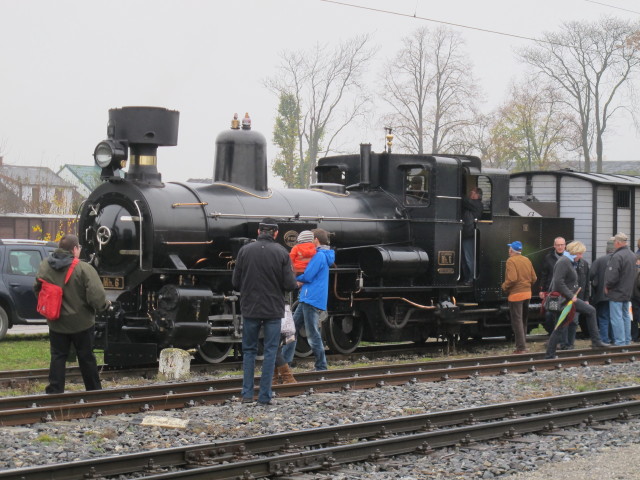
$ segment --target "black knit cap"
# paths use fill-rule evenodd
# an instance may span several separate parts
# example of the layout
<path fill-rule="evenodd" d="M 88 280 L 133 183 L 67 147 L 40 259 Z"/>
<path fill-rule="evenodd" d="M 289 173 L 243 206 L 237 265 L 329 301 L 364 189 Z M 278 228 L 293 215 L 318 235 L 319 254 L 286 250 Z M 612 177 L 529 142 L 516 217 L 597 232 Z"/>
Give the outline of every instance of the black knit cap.
<path fill-rule="evenodd" d="M 278 229 L 278 225 L 275 219 L 268 217 L 262 220 L 259 224 L 259 230 L 262 231 L 277 231 Z"/>

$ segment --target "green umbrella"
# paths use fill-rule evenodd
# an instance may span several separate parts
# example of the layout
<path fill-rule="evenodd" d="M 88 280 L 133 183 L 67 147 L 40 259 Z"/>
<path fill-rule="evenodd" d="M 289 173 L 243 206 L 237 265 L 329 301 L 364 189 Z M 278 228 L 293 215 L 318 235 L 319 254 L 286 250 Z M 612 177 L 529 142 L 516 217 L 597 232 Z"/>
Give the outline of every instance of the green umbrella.
<path fill-rule="evenodd" d="M 573 298 L 577 296 L 581 289 L 581 286 L 575 293 L 573 297 L 568 301 L 567 305 L 565 306 L 560 314 L 555 327 L 554 330 L 558 328 L 563 322 L 572 310 L 573 309 L 575 309 L 575 304 L 574 306 Z"/>

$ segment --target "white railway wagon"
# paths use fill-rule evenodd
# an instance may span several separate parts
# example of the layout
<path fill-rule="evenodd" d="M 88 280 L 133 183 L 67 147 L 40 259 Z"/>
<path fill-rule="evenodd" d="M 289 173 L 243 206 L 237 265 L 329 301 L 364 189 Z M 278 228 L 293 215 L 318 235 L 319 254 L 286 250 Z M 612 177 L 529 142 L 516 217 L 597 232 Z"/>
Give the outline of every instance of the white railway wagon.
<path fill-rule="evenodd" d="M 577 172 L 568 170 L 513 173 L 511 177 L 510 188 L 510 208 L 522 215 L 543 215 L 574 218 L 575 240 L 581 240 L 587 247 L 587 257 L 591 261 L 605 253 L 607 239 L 619 232 L 625 232 L 629 237 L 629 244 L 634 252 L 637 248 L 636 243 L 640 235 L 640 177 L 636 176 Z"/>

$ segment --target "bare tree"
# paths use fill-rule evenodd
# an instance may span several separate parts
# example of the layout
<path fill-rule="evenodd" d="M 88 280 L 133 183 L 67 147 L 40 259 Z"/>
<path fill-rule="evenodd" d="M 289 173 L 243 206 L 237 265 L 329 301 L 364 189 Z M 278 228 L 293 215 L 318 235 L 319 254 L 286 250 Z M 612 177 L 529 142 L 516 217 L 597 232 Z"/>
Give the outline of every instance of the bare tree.
<path fill-rule="evenodd" d="M 299 116 L 298 143 L 300 166 L 298 173 L 300 177 L 299 185 L 307 186 L 316 179 L 315 168 L 319 154 L 326 155 L 341 132 L 358 117 L 365 113 L 369 100 L 365 93 L 362 77 L 375 51 L 369 45 L 371 39 L 367 34 L 341 43 L 331 51 L 324 45 L 317 44 L 311 51 L 282 52 L 278 75 L 266 80 L 265 84 L 279 95 L 293 95 L 300 110 Z"/>
<path fill-rule="evenodd" d="M 609 122 L 616 112 L 623 108 L 630 108 L 618 99 L 622 86 L 631 87 L 630 80 L 638 70 L 640 63 L 640 45 L 635 41 L 638 37 L 639 23 L 609 17 L 604 17 L 596 22 L 569 22 L 564 24 L 559 33 L 545 33 L 541 41 L 534 47 L 523 49 L 519 54 L 522 60 L 533 67 L 536 71 L 548 77 L 566 93 L 567 104 L 574 110 L 579 120 L 581 144 L 585 165 L 585 171 L 590 172 L 592 157 L 596 160 L 597 172 L 601 172 L 604 149 L 604 142 L 603 138 Z M 595 156 L 592 152 L 592 145 L 589 136 L 592 132 L 595 139 Z"/>
<path fill-rule="evenodd" d="M 521 83 L 512 85 L 509 100 L 497 110 L 495 122 L 491 130 L 495 149 L 494 154 L 498 159 L 511 160 L 513 168 L 520 170 L 547 169 L 559 163 L 561 150 L 570 148 L 575 131 L 572 117 L 567 111 L 561 92 L 551 84 L 541 84 L 534 78 L 529 78 Z"/>
<path fill-rule="evenodd" d="M 495 111 L 487 114 L 480 113 L 476 113 L 467 128 L 461 129 L 457 132 L 454 138 L 451 142 L 451 151 L 461 154 L 468 155 L 476 155 L 480 157 L 484 165 L 493 168 L 507 168 L 501 163 L 501 159 L 497 157 L 495 153 L 496 149 L 495 140 L 491 133 L 493 127 L 496 122 Z"/>
<path fill-rule="evenodd" d="M 417 30 L 410 36 L 403 39 L 404 46 L 386 67 L 382 76 L 383 90 L 380 97 L 391 107 L 392 112 L 385 118 L 397 134 L 396 141 L 407 151 L 420 154 L 425 152 L 425 143 L 431 144 L 427 147 L 433 153 L 452 151 L 456 133 L 472 123 L 474 116 L 474 101 L 478 94 L 471 71 L 471 65 L 467 55 L 463 52 L 464 42 L 460 34 L 447 28 L 442 27 L 434 30 L 423 28 Z"/>

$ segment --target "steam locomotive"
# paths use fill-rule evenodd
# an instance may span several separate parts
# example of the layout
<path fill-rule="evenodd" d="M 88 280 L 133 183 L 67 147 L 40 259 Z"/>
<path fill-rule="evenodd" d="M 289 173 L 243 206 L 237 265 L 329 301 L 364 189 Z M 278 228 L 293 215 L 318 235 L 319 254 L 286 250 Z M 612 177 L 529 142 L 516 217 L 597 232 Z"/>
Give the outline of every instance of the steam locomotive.
<path fill-rule="evenodd" d="M 508 311 L 501 287 L 509 242 L 520 239 L 534 264 L 539 263 L 556 236 L 572 237 L 573 223 L 567 219 L 516 215 L 509 207 L 509 172 L 483 168 L 478 157 L 461 155 L 417 155 L 393 153 L 390 131 L 382 153 L 374 153 L 369 144 L 361 144 L 359 154 L 321 158 L 316 169 L 318 181 L 307 189 L 270 189 L 267 183 L 266 137 L 251 129 L 250 118 L 232 120 L 232 127 L 217 136 L 212 184 L 163 182 L 157 167 L 157 148 L 177 145 L 179 112 L 155 107 L 127 107 L 110 110 L 106 138 L 94 150 L 95 163 L 102 169 L 103 184 L 94 190 L 81 207 L 77 226 L 84 259 L 96 267 L 114 307 L 96 320 L 96 347 L 104 349 L 106 363 L 116 365 L 138 364 L 156 361 L 159 350 L 166 347 L 193 348 L 207 362 L 219 362 L 241 343 L 242 322 L 237 293 L 232 290 L 231 276 L 238 249 L 255 238 L 259 221 L 265 217 L 278 218 L 280 243 L 291 249 L 300 231 L 320 227 L 331 233 L 331 246 L 336 252 L 336 262 L 330 277 L 328 315 L 321 328 L 328 347 L 335 352 L 351 353 L 361 341 L 425 341 L 431 337 L 461 338 L 511 334 Z M 474 225 L 474 285 L 461 285 L 462 197 L 474 186 L 483 188 L 483 214 Z M 296 352 L 303 357 L 311 353 L 302 331 Z M 531 326 L 537 322 L 532 301 Z"/>

